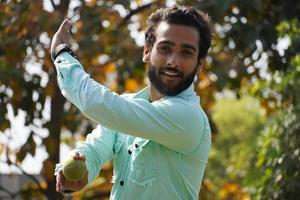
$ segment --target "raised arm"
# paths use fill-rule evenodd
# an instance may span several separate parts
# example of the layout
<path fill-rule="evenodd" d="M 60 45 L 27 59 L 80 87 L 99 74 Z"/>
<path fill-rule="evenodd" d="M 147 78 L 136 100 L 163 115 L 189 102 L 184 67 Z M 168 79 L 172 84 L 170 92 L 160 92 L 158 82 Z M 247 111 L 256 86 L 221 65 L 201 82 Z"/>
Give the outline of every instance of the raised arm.
<path fill-rule="evenodd" d="M 83 69 L 82 65 L 72 55 L 67 52 L 63 52 L 58 55 L 55 60 L 55 64 L 57 71 L 59 85 L 63 95 L 74 104 L 90 119 L 104 126 L 123 133 L 152 140 L 180 152 L 188 153 L 194 150 L 199 144 L 207 124 L 205 116 L 199 106 L 199 100 L 195 95 L 190 102 L 179 98 L 166 98 L 151 103 L 145 99 L 137 98 L 126 98 L 110 91 L 109 89 L 93 80 Z M 67 22 L 64 21 L 58 32 L 68 30 Z M 194 96 L 193 88 L 191 87 L 186 95 Z M 58 33 L 57 38 L 60 38 Z"/>
<path fill-rule="evenodd" d="M 137 98 L 127 98 L 112 92 L 104 86 L 91 79 L 89 75 L 85 73 L 80 63 L 68 53 L 62 53 L 55 61 L 58 77 L 58 82 L 63 95 L 74 104 L 90 119 L 104 126 L 126 134 L 146 138 L 167 146 L 178 151 L 187 152 L 191 152 L 199 143 L 205 127 L 205 116 L 201 111 L 196 97 L 193 101 L 180 100 L 180 98 L 167 98 L 151 103 L 145 99 Z M 189 92 L 194 92 L 191 87 Z"/>

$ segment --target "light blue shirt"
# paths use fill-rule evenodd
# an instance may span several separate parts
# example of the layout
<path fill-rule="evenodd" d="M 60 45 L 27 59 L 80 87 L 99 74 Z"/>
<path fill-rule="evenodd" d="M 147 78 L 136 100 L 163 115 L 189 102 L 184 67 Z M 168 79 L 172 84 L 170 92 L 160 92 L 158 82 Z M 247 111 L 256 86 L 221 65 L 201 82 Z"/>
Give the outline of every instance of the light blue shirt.
<path fill-rule="evenodd" d="M 58 83 L 62 93 L 67 99 L 77 106 L 84 115 L 100 125 L 91 133 L 87 136 L 86 141 L 77 143 L 76 151 L 85 155 L 87 168 L 89 172 L 89 183 L 97 177 L 102 166 L 112 160 L 114 168 L 113 185 L 110 198 L 114 200 L 131 200 L 140 199 L 171 200 L 180 199 L 184 200 L 197 199 L 206 165 L 211 144 L 211 132 L 207 117 L 199 104 L 200 99 L 196 95 L 192 86 L 176 96 L 168 96 L 150 103 L 149 86 L 135 94 L 127 95 L 118 95 L 92 79 L 84 70 L 81 63 L 66 52 L 59 55 L 55 61 L 58 78 Z"/>

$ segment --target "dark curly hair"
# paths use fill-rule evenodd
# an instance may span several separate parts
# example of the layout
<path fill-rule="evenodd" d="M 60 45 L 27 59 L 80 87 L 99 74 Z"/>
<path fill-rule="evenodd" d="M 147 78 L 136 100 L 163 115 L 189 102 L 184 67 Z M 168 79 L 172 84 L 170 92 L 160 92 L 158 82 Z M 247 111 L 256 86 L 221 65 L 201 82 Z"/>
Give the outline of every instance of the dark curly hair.
<path fill-rule="evenodd" d="M 197 10 L 191 7 L 181 6 L 175 6 L 177 5 L 167 8 L 162 8 L 151 14 L 148 19 L 147 22 L 148 27 L 145 33 L 145 39 L 146 45 L 152 47 L 156 39 L 155 32 L 157 27 L 160 22 L 165 22 L 170 24 L 174 24 L 185 25 L 195 27 L 198 31 L 200 36 L 199 45 L 199 50 L 198 59 L 205 57 L 211 45 L 212 35 L 212 27 L 210 18 L 207 14 Z"/>

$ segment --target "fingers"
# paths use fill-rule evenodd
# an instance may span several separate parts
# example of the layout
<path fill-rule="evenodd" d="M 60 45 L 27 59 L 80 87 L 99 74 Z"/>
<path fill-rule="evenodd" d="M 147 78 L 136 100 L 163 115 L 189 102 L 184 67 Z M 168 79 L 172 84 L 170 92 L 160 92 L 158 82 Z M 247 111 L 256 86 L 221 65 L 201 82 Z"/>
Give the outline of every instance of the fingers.
<path fill-rule="evenodd" d="M 56 33 L 58 43 L 64 43 L 68 44 L 70 39 L 70 34 L 71 24 L 69 20 L 67 19 L 65 19 L 60 26 L 57 32 Z"/>
<path fill-rule="evenodd" d="M 81 160 L 85 161 L 85 156 L 84 155 L 77 152 L 73 155 L 73 159 L 76 160 Z"/>
<path fill-rule="evenodd" d="M 70 191 L 74 192 L 75 191 L 79 191 L 81 190 L 87 185 L 88 181 L 88 173 L 87 171 L 85 175 L 81 180 L 77 181 L 72 181 L 66 180 L 64 176 L 63 175 L 62 171 L 60 171 L 56 178 L 56 191 L 61 193 L 65 193 L 66 191 Z"/>
<path fill-rule="evenodd" d="M 62 171 L 60 171 L 56 177 L 56 191 L 59 192 L 63 193 L 66 191 L 78 191 L 85 187 L 86 184 L 87 186 L 88 180 L 88 173 L 87 171 L 85 175 L 81 180 L 77 181 L 73 181 L 67 180 L 64 176 Z M 85 161 L 85 157 L 84 155 L 77 152 L 75 152 L 72 156 L 73 159 L 76 160 L 81 160 Z"/>
<path fill-rule="evenodd" d="M 59 30 L 57 31 L 63 32 L 70 33 L 71 23 L 68 19 L 65 19 L 60 26 Z"/>
<path fill-rule="evenodd" d="M 51 54 L 53 53 L 56 47 L 60 44 L 69 44 L 70 36 L 71 22 L 67 19 L 65 19 L 62 23 L 57 31 L 54 35 L 51 42 L 51 49 L 50 47 Z"/>
<path fill-rule="evenodd" d="M 56 191 L 59 192 L 63 192 L 65 189 L 65 176 L 64 178 L 63 174 L 61 170 L 58 175 L 56 177 Z"/>

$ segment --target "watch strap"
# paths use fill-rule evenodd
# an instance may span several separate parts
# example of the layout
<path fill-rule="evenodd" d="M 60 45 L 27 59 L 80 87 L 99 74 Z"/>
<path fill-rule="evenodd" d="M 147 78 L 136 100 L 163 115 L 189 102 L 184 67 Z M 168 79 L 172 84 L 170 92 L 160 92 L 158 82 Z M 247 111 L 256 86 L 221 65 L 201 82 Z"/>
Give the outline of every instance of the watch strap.
<path fill-rule="evenodd" d="M 67 52 L 75 58 L 77 58 L 76 54 L 75 54 L 69 46 L 68 44 L 59 44 L 54 50 L 51 54 L 51 57 L 53 61 L 57 58 L 57 56 L 64 52 Z"/>

